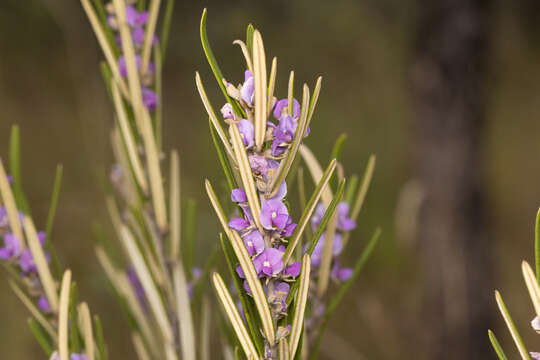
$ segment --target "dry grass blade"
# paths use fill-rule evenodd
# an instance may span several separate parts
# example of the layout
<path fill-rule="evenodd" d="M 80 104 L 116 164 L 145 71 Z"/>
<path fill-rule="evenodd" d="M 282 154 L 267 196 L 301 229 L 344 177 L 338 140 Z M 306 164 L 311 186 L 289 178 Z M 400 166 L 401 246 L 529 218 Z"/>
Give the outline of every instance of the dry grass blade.
<path fill-rule="evenodd" d="M 129 231 L 126 226 L 122 226 L 121 230 L 122 236 L 121 238 L 135 270 L 144 290 L 151 308 L 159 327 L 160 331 L 166 342 L 166 346 L 171 346 L 173 339 L 172 329 L 171 329 L 162 300 L 153 280 L 150 275 L 150 271 L 147 266 L 138 248 L 132 235 Z"/>
<path fill-rule="evenodd" d="M 36 307 L 32 301 L 20 288 L 13 280 L 9 280 L 9 284 L 12 289 L 21 302 L 25 305 L 32 315 L 47 332 L 51 337 L 55 344 L 58 340 L 57 335 L 55 330 L 47 319 L 43 315 L 40 310 Z"/>
<path fill-rule="evenodd" d="M 209 101 L 204 88 L 201 81 L 200 76 L 198 72 L 196 72 L 196 85 L 199 92 L 200 97 L 214 127 L 218 135 L 221 140 L 224 147 L 230 156 L 233 157 L 233 153 L 232 149 L 225 132 L 220 124 L 216 115 Z"/>
<path fill-rule="evenodd" d="M 145 74 L 147 71 L 150 59 L 151 50 L 155 32 L 159 10 L 160 4 L 160 0 L 152 0 L 150 4 L 148 21 L 146 27 L 145 36 L 143 46 L 142 56 L 141 73 Z"/>
<path fill-rule="evenodd" d="M 266 132 L 267 112 L 267 77 L 266 60 L 263 41 L 259 31 L 255 29 L 253 36 L 253 61 L 254 71 L 253 75 L 254 79 L 254 97 L 255 117 L 254 122 L 255 144 L 258 151 L 261 151 L 264 141 Z"/>
<path fill-rule="evenodd" d="M 240 46 L 241 49 L 244 57 L 245 57 L 247 67 L 249 68 L 247 69 L 253 73 L 253 66 L 252 62 L 251 57 L 248 50 L 246 45 L 243 41 L 239 40 L 236 40 L 232 43 L 239 46 Z"/>
<path fill-rule="evenodd" d="M 173 271 L 173 275 L 175 291 L 175 295 L 177 303 L 177 316 L 179 325 L 180 339 L 183 360 L 195 360 L 196 354 L 194 328 L 190 304 L 190 298 L 187 291 L 187 284 L 183 268 L 182 262 L 176 262 Z"/>
<path fill-rule="evenodd" d="M 530 296 L 532 302 L 536 312 L 537 316 L 540 317 L 540 288 L 536 279 L 534 273 L 529 264 L 525 260 L 522 263 L 522 270 L 525 282 L 527 286 Z"/>
<path fill-rule="evenodd" d="M 304 145 L 301 145 L 299 151 L 306 164 L 314 182 L 316 184 L 319 182 L 323 175 L 322 169 L 319 163 L 316 158 L 308 147 Z M 333 197 L 331 189 L 328 187 L 326 187 L 322 195 L 322 200 L 325 207 L 328 207 L 331 202 Z"/>
<path fill-rule="evenodd" d="M 127 86 L 121 76 L 119 70 L 117 66 L 115 57 L 103 30 L 92 6 L 89 0 L 81 0 L 81 3 L 91 25 L 109 66 L 112 72 L 114 78 L 117 84 L 119 84 L 120 88 L 124 97 L 129 98 Z"/>
<path fill-rule="evenodd" d="M 275 87 L 277 72 L 277 59 L 275 56 L 272 61 L 271 69 L 268 88 L 268 98 L 267 113 L 267 117 L 269 117 L 271 112 L 274 105 L 274 95 L 273 97 Z"/>
<path fill-rule="evenodd" d="M 311 265 L 310 256 L 306 254 L 303 258 L 302 263 L 302 268 L 300 278 L 300 284 L 296 295 L 294 319 L 292 323 L 290 339 L 290 357 L 294 359 L 299 343 L 300 338 L 302 334 L 304 319 L 309 287 Z"/>
<path fill-rule="evenodd" d="M 177 151 L 173 150 L 171 153 L 170 172 L 170 219 L 171 227 L 170 225 L 171 257 L 175 260 L 179 258 L 179 253 L 181 233 L 181 223 L 180 178 L 180 174 L 179 157 Z"/>
<path fill-rule="evenodd" d="M 251 340 L 240 315 L 231 296 L 228 291 L 226 286 L 221 277 L 218 273 L 213 273 L 213 283 L 219 298 L 235 332 L 244 352 L 248 358 L 251 356 L 258 360 L 258 354 Z"/>
<path fill-rule="evenodd" d="M 78 312 L 79 326 L 83 333 L 85 346 L 84 347 L 86 355 L 89 360 L 94 360 L 95 358 L 94 341 L 92 325 L 92 321 L 89 308 L 87 304 L 83 302 L 78 307 Z"/>
<path fill-rule="evenodd" d="M 53 311 L 57 311 L 59 304 L 55 281 L 48 266 L 48 264 L 42 247 L 39 241 L 35 227 L 30 217 L 24 217 L 24 227 L 26 232 L 28 244 L 42 285 L 45 291 L 46 296 Z"/>
<path fill-rule="evenodd" d="M 68 320 L 71 282 L 71 271 L 67 269 L 64 273 L 61 286 L 60 299 L 60 304 L 58 318 L 58 328 L 59 350 L 60 360 L 69 360 L 70 356 L 69 352 L 68 335 L 69 335 Z M 76 326 L 76 323 L 71 325 Z"/>
<path fill-rule="evenodd" d="M 255 184 L 252 174 L 251 169 L 243 142 L 239 131 L 237 125 L 233 123 L 229 128 L 229 131 L 237 164 L 239 168 L 239 172 L 248 201 L 249 206 L 252 212 L 254 221 L 259 230 L 262 232 L 262 225 L 260 221 L 260 206 Z"/>
<path fill-rule="evenodd" d="M 144 174 L 142 164 L 138 155 L 135 141 L 128 123 L 128 119 L 117 86 L 114 82 L 111 82 L 111 88 L 120 131 L 124 140 L 126 151 L 137 182 L 144 194 L 148 194 L 148 184 Z"/>
<path fill-rule="evenodd" d="M 265 293 L 259 280 L 252 261 L 242 240 L 236 231 L 231 231 L 232 237 L 230 238 L 233 249 L 237 257 L 241 267 L 246 277 L 246 280 L 252 293 L 253 298 L 262 324 L 265 337 L 270 344 L 275 344 L 275 339 L 274 326 Z"/>
<path fill-rule="evenodd" d="M 305 210 L 305 216 L 302 216 L 301 220 L 298 225 L 293 237 L 290 241 L 291 244 L 287 250 L 284 256 L 284 263 L 287 264 L 290 259 L 302 236 L 305 229 L 309 223 L 309 221 L 315 209 L 318 204 L 321 197 L 327 189 L 329 181 L 333 174 L 335 170 L 337 162 L 334 158 L 329 165 L 324 176 L 321 173 L 321 178 L 319 179 L 315 194 L 314 195 L 314 201 L 310 203 L 309 208 Z"/>
<path fill-rule="evenodd" d="M 15 201 L 7 176 L 2 160 L 0 160 L 0 193 L 3 204 L 6 209 L 7 214 L 10 227 L 13 233 L 20 241 L 22 249 L 24 250 L 26 246 L 25 245 L 22 229 Z"/>
<path fill-rule="evenodd" d="M 510 333 L 519 352 L 523 360 L 531 360 L 528 352 L 524 345 L 522 340 L 510 316 L 502 298 L 499 292 L 495 290 L 495 297 L 500 311 L 505 321 Z"/>

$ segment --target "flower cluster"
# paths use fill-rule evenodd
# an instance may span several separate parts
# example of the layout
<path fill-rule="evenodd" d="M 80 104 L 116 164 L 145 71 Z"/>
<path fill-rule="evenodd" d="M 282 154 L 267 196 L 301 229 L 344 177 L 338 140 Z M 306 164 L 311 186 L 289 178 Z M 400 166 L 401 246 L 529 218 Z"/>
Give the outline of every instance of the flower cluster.
<path fill-rule="evenodd" d="M 142 62 L 141 54 L 145 39 L 145 29 L 148 19 L 148 11 L 138 12 L 133 5 L 134 1 L 127 1 L 126 12 L 126 21 L 131 30 L 131 36 L 136 53 L 136 64 L 137 68 L 141 73 Z M 141 74 L 142 84 L 141 90 L 143 103 L 148 110 L 153 111 L 156 107 L 159 100 L 156 93 L 151 89 L 154 77 L 155 65 L 150 62 L 145 72 Z M 113 4 L 109 3 L 106 8 L 109 14 L 107 21 L 109 27 L 118 33 L 119 27 Z M 126 79 L 127 76 L 126 58 L 121 54 L 117 61 L 120 75 Z M 116 35 L 115 40 L 118 47 L 122 52 L 122 41 L 120 36 Z M 158 39 L 155 35 L 152 40 L 152 45 L 157 43 Z"/>
<path fill-rule="evenodd" d="M 27 248 L 23 250 L 23 246 L 20 239 L 17 238 L 10 227 L 6 207 L 0 207 L 0 236 L 2 239 L 2 247 L 0 247 L 0 261 L 13 266 L 24 281 L 28 286 L 30 290 L 30 294 L 34 296 L 38 307 L 43 313 L 47 314 L 51 313 L 51 308 L 49 302 L 45 296 L 43 288 L 41 284 L 31 251 Z M 45 232 L 38 232 L 37 236 L 42 247 L 45 243 Z M 23 224 L 23 214 L 19 212 L 18 217 L 22 228 Z M 50 261 L 50 255 L 45 251 L 46 260 Z"/>
<path fill-rule="evenodd" d="M 227 93 L 239 103 L 245 113 L 245 119 L 234 111 L 231 103 L 227 103 L 220 109 L 225 121 L 236 124 L 248 157 L 251 172 L 255 182 L 261 206 L 259 220 L 255 221 L 253 212 L 250 208 L 246 194 L 243 189 L 233 189 L 231 199 L 241 210 L 241 215 L 230 220 L 228 226 L 239 233 L 253 262 L 257 275 L 263 282 L 265 291 L 275 319 L 283 317 L 287 312 L 286 302 L 292 282 L 300 275 L 301 263 L 284 264 L 285 245 L 293 234 L 297 226 L 291 218 L 285 199 L 287 192 L 287 184 L 283 180 L 275 194 L 271 194 L 272 183 L 277 175 L 280 160 L 294 140 L 300 116 L 300 106 L 297 100 L 293 100 L 292 116 L 288 108 L 288 99 L 275 101 L 272 112 L 277 122 L 267 121 L 264 144 L 260 152 L 255 148 L 254 127 L 254 80 L 251 72 L 246 70 L 244 83 L 236 87 L 229 83 L 227 85 Z M 242 269 L 239 265 L 236 272 L 240 278 L 246 279 Z M 243 285 L 247 293 L 252 294 L 246 280 Z"/>
<path fill-rule="evenodd" d="M 342 252 L 344 246 L 343 242 L 343 238 L 345 234 L 353 230 L 356 226 L 356 222 L 349 217 L 349 204 L 345 202 L 340 202 L 337 207 L 337 223 L 332 245 L 332 253 L 333 257 L 332 262 L 331 278 L 336 281 L 346 281 L 352 276 L 353 270 L 350 268 L 341 268 L 340 266 L 338 257 Z M 322 234 L 311 256 L 311 263 L 314 268 L 314 277 L 317 273 L 316 270 L 320 265 L 325 242 L 325 234 Z M 316 209 L 311 221 L 311 225 L 314 232 L 320 224 L 325 212 L 325 208 L 323 204 L 319 204 Z"/>
<path fill-rule="evenodd" d="M 88 357 L 84 354 L 71 354 L 70 356 L 70 360 L 88 360 Z M 50 360 L 60 360 L 60 355 L 55 351 L 51 356 L 49 359 Z"/>

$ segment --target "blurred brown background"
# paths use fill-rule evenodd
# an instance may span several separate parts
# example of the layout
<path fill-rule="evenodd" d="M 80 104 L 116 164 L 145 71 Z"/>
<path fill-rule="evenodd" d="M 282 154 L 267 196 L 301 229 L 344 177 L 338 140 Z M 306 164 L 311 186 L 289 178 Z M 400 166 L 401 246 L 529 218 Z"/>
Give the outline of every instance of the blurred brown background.
<path fill-rule="evenodd" d="M 183 192 L 199 201 L 198 259 L 204 259 L 206 245 L 214 242 L 217 225 L 202 189 L 202 179 L 222 177 L 208 134 L 207 119 L 194 85 L 194 71 L 199 70 L 216 106 L 221 100 L 200 46 L 198 28 L 203 7 L 209 8 L 208 33 L 225 76 L 237 83 L 241 79 L 243 62 L 240 51 L 231 42 L 245 36 L 245 26 L 251 22 L 263 32 L 268 56 L 278 56 L 278 95 L 285 97 L 287 72 L 294 68 L 298 82 L 313 84 L 318 74 L 324 75 L 323 88 L 308 142 L 325 163 L 335 138 L 344 131 L 350 135 L 343 160 L 348 173 L 361 172 L 370 153 L 377 154 L 377 171 L 346 260 L 351 263 L 376 225 L 383 226 L 383 239 L 361 277 L 331 324 L 325 348 L 328 358 L 412 359 L 453 358 L 451 346 L 463 358 L 494 358 L 487 336 L 487 326 L 492 326 L 509 354 L 513 349 L 492 297 L 495 286 L 501 291 L 530 349 L 540 351 L 540 344 L 527 324 L 534 315 L 520 273 L 520 260 L 533 258 L 533 219 L 540 204 L 540 167 L 538 156 L 540 89 L 540 5 L 534 0 L 506 1 L 399 1 L 395 0 L 273 1 L 177 1 L 164 73 L 164 135 L 166 147 L 177 147 L 183 155 Z M 108 226 L 98 175 L 110 166 L 109 131 L 113 118 L 98 66 L 102 56 L 78 0 L 3 0 L 0 4 L 0 155 L 6 156 L 10 125 L 20 123 L 22 135 L 23 181 L 37 224 L 44 226 L 56 163 L 64 164 L 64 180 L 53 240 L 64 265 L 73 268 L 83 297 L 102 318 L 112 359 L 132 358 L 126 326 L 93 254 L 92 224 L 99 222 Z M 446 173 L 447 162 L 426 155 L 441 148 L 449 132 L 437 127 L 438 115 L 457 107 L 466 124 L 480 122 L 479 126 L 459 128 L 456 142 L 471 147 L 461 154 L 466 162 L 453 165 L 463 178 L 475 178 L 474 190 L 483 196 L 470 198 L 474 212 L 461 214 L 481 236 L 453 239 L 468 262 L 453 279 L 459 289 L 474 287 L 474 294 L 487 294 L 487 300 L 448 291 L 436 294 L 443 305 L 430 301 L 438 284 L 430 266 L 449 263 L 455 267 L 452 245 L 449 252 L 429 252 L 425 231 L 414 226 L 430 220 L 415 217 L 418 204 L 429 189 L 422 186 L 422 179 Z M 27 313 L 0 276 L 0 346 L 2 359 L 42 359 L 42 353 L 26 328 Z M 461 94 L 464 106 L 431 98 L 432 91 L 420 84 L 431 69 L 425 57 L 451 58 L 441 69 L 455 72 L 431 89 L 452 88 L 440 96 Z M 459 320 L 442 334 L 440 329 L 448 325 L 447 302 L 466 303 L 470 329 Z M 478 35 L 472 42 L 457 38 L 455 47 L 448 48 L 444 33 L 453 34 L 452 25 Z M 472 190 L 454 185 L 455 197 Z M 466 116 L 472 105 L 475 114 L 470 118 Z M 468 151 L 472 152 L 475 161 L 469 162 Z M 435 185 L 446 182 L 442 175 Z M 433 112 L 425 111 L 434 102 Z M 468 44 L 464 53 L 461 40 Z"/>

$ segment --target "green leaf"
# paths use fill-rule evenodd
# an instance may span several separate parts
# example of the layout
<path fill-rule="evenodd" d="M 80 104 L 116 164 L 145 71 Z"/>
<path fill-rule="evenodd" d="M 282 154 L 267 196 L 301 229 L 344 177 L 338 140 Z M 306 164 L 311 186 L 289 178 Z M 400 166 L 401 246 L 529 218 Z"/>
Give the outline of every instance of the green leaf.
<path fill-rule="evenodd" d="M 61 187 L 63 171 L 62 165 L 58 165 L 56 171 L 52 194 L 47 218 L 46 227 L 45 233 L 46 233 L 45 241 L 45 245 L 47 249 L 50 253 L 52 266 L 58 278 L 59 278 L 62 272 L 56 252 L 53 247 L 51 239 L 55 216 Z"/>
<path fill-rule="evenodd" d="M 247 28 L 246 35 L 246 46 L 248 50 L 251 57 L 253 57 L 253 40 L 254 28 L 252 24 L 249 24 Z"/>
<path fill-rule="evenodd" d="M 343 151 L 344 146 L 347 139 L 347 134 L 343 133 L 337 138 L 337 139 L 334 145 L 330 159 L 336 159 L 339 163 L 341 158 Z M 332 182 L 332 188 L 335 188 L 338 184 L 338 179 L 336 176 Z"/>
<path fill-rule="evenodd" d="M 13 125 L 11 129 L 10 139 L 9 144 L 10 149 L 9 153 L 10 161 L 10 174 L 12 178 L 12 187 L 15 200 L 17 208 L 25 214 L 29 214 L 29 210 L 28 205 L 26 198 L 22 189 L 21 170 L 20 147 L 20 134 L 18 125 Z"/>
<path fill-rule="evenodd" d="M 174 6 L 175 0 L 167 0 L 167 4 L 165 10 L 160 40 L 161 48 L 161 54 L 162 60 L 164 63 L 168 43 L 168 39 L 170 30 L 172 17 Z"/>
<path fill-rule="evenodd" d="M 206 24 L 207 13 L 207 9 L 204 9 L 202 14 L 200 26 L 200 34 L 202 46 L 208 62 L 217 81 L 219 86 L 221 89 L 227 102 L 231 104 L 236 114 L 242 116 L 240 117 L 245 118 L 245 114 L 237 102 L 228 95 L 226 88 L 223 82 L 224 77 L 220 69 L 216 59 L 211 48 L 207 35 Z"/>
<path fill-rule="evenodd" d="M 81 340 L 78 325 L 79 324 L 77 310 L 76 306 L 78 302 L 78 295 L 76 283 L 72 283 L 71 287 L 69 305 L 69 319 L 70 327 L 69 325 L 70 333 L 69 339 L 70 343 L 70 348 L 71 352 L 76 353 L 80 353 L 81 347 Z"/>
<path fill-rule="evenodd" d="M 507 360 L 507 358 L 501 346 L 492 330 L 488 330 L 488 335 L 493 348 L 497 355 L 499 359 L 500 360 Z"/>
<path fill-rule="evenodd" d="M 236 273 L 236 265 L 238 261 L 229 241 L 225 241 L 222 234 L 220 232 L 220 242 L 223 250 L 230 274 L 233 280 L 238 296 L 240 300 L 250 335 L 251 339 L 261 356 L 263 353 L 264 347 L 260 329 L 261 327 L 258 321 L 257 313 L 253 302 L 246 293 L 243 287 L 243 283 Z"/>
<path fill-rule="evenodd" d="M 345 197 L 344 201 L 348 203 L 351 207 L 353 200 L 354 202 L 354 198 L 358 184 L 359 179 L 357 175 L 355 174 L 348 179 L 348 185 L 345 193 Z"/>
<path fill-rule="evenodd" d="M 495 290 L 495 296 L 500 312 L 504 319 L 509 331 L 520 354 L 523 360 L 530 360 L 530 356 L 517 329 L 511 316 L 509 313 L 507 308 L 499 292 Z"/>
<path fill-rule="evenodd" d="M 101 61 L 100 66 L 101 73 L 105 83 L 108 96 L 111 101 L 113 100 L 111 85 L 112 73 L 106 61 Z"/>
<path fill-rule="evenodd" d="M 341 159 L 342 151 L 343 153 L 343 148 L 347 139 L 347 134 L 343 133 L 337 139 L 334 145 L 332 152 L 331 159 L 335 159 L 339 161 Z"/>
<path fill-rule="evenodd" d="M 97 15 L 100 21 L 107 40 L 110 46 L 115 57 L 119 56 L 119 50 L 114 36 L 110 28 L 107 23 L 107 16 L 108 18 L 107 12 L 105 9 L 103 0 L 93 0 L 96 10 Z"/>
<path fill-rule="evenodd" d="M 197 203 L 192 199 L 188 199 L 186 205 L 185 218 L 184 225 L 184 236 L 185 241 L 181 242 L 184 244 L 184 254 L 183 259 L 186 273 L 190 274 L 193 266 L 194 251 L 195 247 L 196 227 L 196 223 Z"/>
<path fill-rule="evenodd" d="M 341 286 L 337 294 L 333 297 L 328 306 L 323 317 L 320 329 L 314 344 L 311 359 L 317 359 L 322 339 L 330 318 L 350 288 L 369 258 L 373 250 L 379 239 L 381 233 L 381 229 L 377 228 L 374 234 L 357 261 L 354 268 L 353 274 L 350 279 Z"/>
<path fill-rule="evenodd" d="M 107 349 L 104 340 L 103 332 L 102 328 L 101 321 L 98 315 L 94 315 L 94 327 L 95 337 L 99 354 L 100 360 L 106 360 L 108 356 L 107 355 Z"/>
<path fill-rule="evenodd" d="M 48 359 L 51 355 L 54 349 L 54 345 L 51 340 L 50 337 L 39 323 L 33 318 L 28 318 L 28 324 L 30 329 L 33 335 L 45 353 Z"/>
<path fill-rule="evenodd" d="M 210 119 L 209 120 L 209 124 L 211 136 L 221 165 L 224 172 L 227 183 L 230 191 L 238 187 L 235 179 L 232 173 L 232 170 L 227 155 L 224 150 L 222 144 L 218 140 L 216 131 Z"/>

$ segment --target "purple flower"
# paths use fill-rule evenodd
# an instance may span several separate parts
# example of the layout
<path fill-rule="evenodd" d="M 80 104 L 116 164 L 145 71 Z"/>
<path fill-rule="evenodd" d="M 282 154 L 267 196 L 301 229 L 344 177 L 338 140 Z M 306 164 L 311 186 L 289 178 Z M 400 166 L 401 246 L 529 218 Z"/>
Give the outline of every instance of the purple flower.
<path fill-rule="evenodd" d="M 270 303 L 279 306 L 280 312 L 285 313 L 287 309 L 286 300 L 290 290 L 290 285 L 285 282 L 278 282 L 275 286 L 273 292 L 269 297 Z"/>
<path fill-rule="evenodd" d="M 125 78 L 127 77 L 127 66 L 126 61 L 124 56 L 122 56 L 118 58 L 118 65 L 119 71 L 121 76 Z M 140 72 L 142 64 L 142 59 L 140 55 L 136 55 L 135 60 L 136 66 L 138 71 Z M 153 63 L 149 63 L 148 66 L 147 72 L 146 74 L 151 76 L 154 72 L 155 68 L 155 66 Z M 144 96 L 144 87 L 143 89 L 143 98 Z"/>
<path fill-rule="evenodd" d="M 251 72 L 247 69 L 245 72 L 245 80 L 240 90 L 240 95 L 242 100 L 248 105 L 253 105 L 254 97 L 254 79 Z"/>
<path fill-rule="evenodd" d="M 70 360 L 88 360 L 87 356 L 84 354 L 73 354 L 70 356 Z"/>
<path fill-rule="evenodd" d="M 26 250 L 21 253 L 21 255 L 19 259 L 19 265 L 22 271 L 26 274 L 36 272 L 37 270 L 36 266 L 34 262 L 33 257 L 30 251 L 31 250 Z"/>
<path fill-rule="evenodd" d="M 331 275 L 332 279 L 343 282 L 349 280 L 353 274 L 353 270 L 350 268 L 341 268 L 340 269 L 339 264 L 336 260 L 336 262 L 332 268 L 331 273 Z"/>
<path fill-rule="evenodd" d="M 277 249 L 273 248 L 268 248 L 254 259 L 253 262 L 256 270 L 259 275 L 260 276 L 264 275 L 271 276 L 275 275 L 279 273 L 283 270 L 284 265 L 282 260 L 283 252 Z"/>
<path fill-rule="evenodd" d="M 531 322 L 531 325 L 534 330 L 538 332 L 540 332 L 540 320 L 537 315 Z"/>
<path fill-rule="evenodd" d="M 297 227 L 297 225 L 296 223 L 292 223 L 292 221 L 287 225 L 286 225 L 284 230 L 281 232 L 281 236 L 285 237 L 289 237 L 293 235 Z"/>
<path fill-rule="evenodd" d="M 49 303 L 46 297 L 42 295 L 42 296 L 39 297 L 37 304 L 39 309 L 44 313 L 49 313 L 51 312 L 51 308 Z"/>
<path fill-rule="evenodd" d="M 239 189 L 233 189 L 231 195 L 231 200 L 236 203 L 240 203 L 247 202 L 247 197 L 244 191 L 243 190 L 238 188 Z"/>
<path fill-rule="evenodd" d="M 531 352 L 529 353 L 532 359 L 535 360 L 540 360 L 540 353 L 538 352 Z"/>
<path fill-rule="evenodd" d="M 337 207 L 338 217 L 338 221 L 337 228 L 342 231 L 347 232 L 353 230 L 356 226 L 356 225 L 355 221 L 349 218 L 349 207 L 348 203 L 344 202 L 340 202 Z"/>
<path fill-rule="evenodd" d="M 298 276 L 299 276 L 301 269 L 301 263 L 299 262 L 295 262 L 286 268 L 283 273 L 284 276 L 289 276 L 295 278 Z"/>
<path fill-rule="evenodd" d="M 268 169 L 268 165 L 269 165 L 267 160 L 264 156 L 258 155 L 250 155 L 248 159 L 249 159 L 250 166 L 254 175 L 257 176 L 261 176 L 265 177 L 267 173 Z"/>
<path fill-rule="evenodd" d="M 256 256 L 260 254 L 264 251 L 265 247 L 265 243 L 262 234 L 257 230 L 253 230 L 247 234 L 243 237 L 244 243 L 247 249 L 250 256 Z"/>
<path fill-rule="evenodd" d="M 248 148 L 252 147 L 254 144 L 254 127 L 252 123 L 247 120 L 243 119 L 241 119 L 238 124 L 238 129 L 242 138 L 243 144 Z"/>
<path fill-rule="evenodd" d="M 288 103 L 288 99 L 283 99 L 281 100 L 280 100 L 275 104 L 273 113 L 275 118 L 279 120 L 283 118 L 284 117 L 289 116 Z M 293 118 L 299 118 L 300 116 L 300 106 L 299 102 L 295 99 L 293 97 Z"/>
<path fill-rule="evenodd" d="M 262 204 L 260 216 L 260 220 L 263 227 L 268 230 L 272 230 L 275 228 L 282 230 L 290 223 L 290 218 L 288 214 L 288 209 L 280 200 L 276 199 L 271 199 L 262 202 Z"/>
<path fill-rule="evenodd" d="M 322 234 L 311 256 L 311 264 L 314 266 L 319 266 L 321 259 L 325 241 L 325 234 Z M 342 238 L 340 234 L 336 233 L 334 236 L 332 247 L 333 247 L 332 252 L 333 256 L 336 256 L 340 254 L 343 248 Z"/>
<path fill-rule="evenodd" d="M 226 119 L 233 119 L 233 121 L 236 117 L 233 110 L 232 106 L 230 103 L 226 103 L 221 109 L 221 112 L 225 120 Z"/>
<path fill-rule="evenodd" d="M 150 111 L 156 110 L 155 109 L 158 103 L 158 98 L 156 93 L 151 90 L 147 88 L 143 87 L 141 90 L 142 90 L 142 98 L 144 106 Z"/>
<path fill-rule="evenodd" d="M 295 136 L 297 125 L 293 118 L 289 116 L 285 116 L 280 120 L 279 125 L 275 127 L 273 132 L 274 138 L 272 145 L 272 155 L 277 156 L 281 155 L 287 148 L 288 144 L 292 142 Z"/>
<path fill-rule="evenodd" d="M 8 233 L 3 236 L 4 242 L 4 247 L 0 249 L 0 260 L 9 260 L 20 255 L 22 250 L 21 245 L 18 239 L 12 233 Z"/>
<path fill-rule="evenodd" d="M 340 202 L 337 207 L 337 217 L 338 215 L 337 224 L 337 229 L 341 231 L 346 232 L 353 230 L 356 226 L 355 221 L 348 217 L 349 215 L 349 205 L 345 202 Z M 323 204 L 321 202 L 317 207 L 312 217 L 311 222 L 312 228 L 319 226 L 326 211 Z"/>
<path fill-rule="evenodd" d="M 240 218 L 234 218 L 229 221 L 228 226 L 232 229 L 237 231 L 241 231 L 249 227 L 251 225 L 250 224 L 247 220 Z"/>
<path fill-rule="evenodd" d="M 6 208 L 2 206 L 1 208 L 0 206 L 0 228 L 7 228 L 9 225 L 9 221 Z"/>

